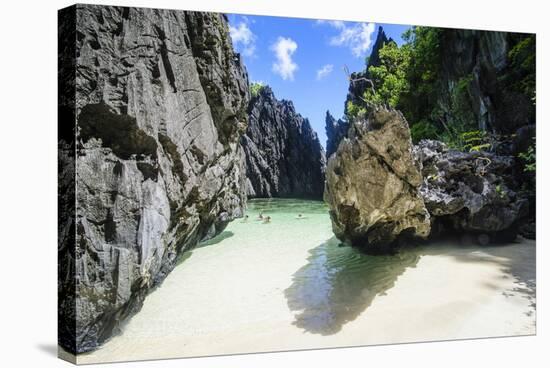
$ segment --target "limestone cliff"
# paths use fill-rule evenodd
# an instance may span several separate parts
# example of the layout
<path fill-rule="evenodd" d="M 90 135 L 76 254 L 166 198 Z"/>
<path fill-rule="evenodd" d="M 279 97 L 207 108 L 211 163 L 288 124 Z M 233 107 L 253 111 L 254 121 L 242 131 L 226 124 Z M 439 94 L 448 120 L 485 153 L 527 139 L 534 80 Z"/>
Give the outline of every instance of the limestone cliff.
<path fill-rule="evenodd" d="M 325 121 L 325 129 L 327 137 L 326 155 L 327 159 L 336 151 L 340 142 L 347 134 L 349 127 L 349 123 L 341 119 L 336 120 L 330 113 L 331 112 L 327 111 Z"/>
<path fill-rule="evenodd" d="M 249 122 L 246 134 L 241 137 L 241 144 L 245 152 L 247 177 L 247 192 L 250 197 L 273 197 L 322 198 L 324 185 L 325 158 L 324 151 L 316 134 L 311 127 L 309 121 L 296 112 L 291 101 L 284 100 L 280 101 L 276 99 L 272 91 L 268 86 L 264 86 L 259 91 L 257 95 L 251 98 L 248 109 L 249 117 Z"/>
<path fill-rule="evenodd" d="M 509 53 L 512 45 L 525 38 L 528 35 L 505 32 L 453 29 L 441 29 L 440 43 L 445 46 L 441 49 L 440 91 L 437 103 L 443 114 L 451 114 L 453 109 L 453 100 L 456 89 L 461 82 L 466 88 L 467 110 L 472 113 L 467 117 L 480 129 L 502 134 L 512 134 L 520 127 L 534 123 L 535 116 L 534 105 L 530 97 L 514 88 L 510 88 L 510 79 L 518 79 L 517 72 L 511 64 Z"/>
<path fill-rule="evenodd" d="M 76 182 L 76 193 L 62 192 L 72 184 L 60 183 L 61 208 L 73 201 L 75 214 L 60 220 L 60 228 L 75 231 L 76 237 L 60 238 L 59 255 L 60 262 L 59 285 L 60 298 L 65 298 L 59 310 L 60 329 L 59 344 L 71 352 L 84 352 L 95 348 L 117 331 L 120 322 L 140 308 L 144 296 L 170 272 L 181 254 L 202 240 L 220 232 L 231 219 L 241 216 L 246 199 L 243 151 L 238 141 L 246 128 L 249 93 L 247 75 L 238 55 L 234 53 L 229 35 L 226 16 L 219 14 L 152 9 L 86 5 L 77 5 L 60 12 L 60 68 L 60 95 L 60 126 L 66 134 L 60 134 L 60 154 L 68 164 L 60 167 L 69 182 Z M 71 161 L 70 149 L 76 142 L 76 175 Z M 74 59 L 65 60 L 67 50 L 73 50 Z"/>

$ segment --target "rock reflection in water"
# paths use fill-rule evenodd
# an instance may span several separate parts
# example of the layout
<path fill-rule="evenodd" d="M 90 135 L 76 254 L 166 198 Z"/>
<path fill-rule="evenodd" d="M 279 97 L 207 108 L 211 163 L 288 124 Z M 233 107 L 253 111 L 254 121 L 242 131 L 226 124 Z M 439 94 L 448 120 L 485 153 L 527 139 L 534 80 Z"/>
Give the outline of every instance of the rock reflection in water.
<path fill-rule="evenodd" d="M 284 291 L 290 311 L 297 312 L 293 324 L 312 333 L 326 335 L 334 334 L 341 330 L 342 326 L 356 318 L 369 307 L 376 296 L 383 294 L 394 285 L 397 278 L 409 267 L 414 267 L 420 258 L 416 251 L 403 250 L 394 255 L 367 255 L 352 247 L 338 247 L 339 242 L 336 238 L 332 238 L 310 251 L 309 262 L 293 275 L 293 284 Z"/>

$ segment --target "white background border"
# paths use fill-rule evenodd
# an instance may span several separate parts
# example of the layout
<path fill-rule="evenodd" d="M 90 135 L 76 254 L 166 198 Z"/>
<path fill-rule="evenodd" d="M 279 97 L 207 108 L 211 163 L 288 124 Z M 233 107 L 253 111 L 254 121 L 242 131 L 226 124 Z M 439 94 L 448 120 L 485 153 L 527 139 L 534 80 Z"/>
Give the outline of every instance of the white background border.
<path fill-rule="evenodd" d="M 69 364 L 56 359 L 56 272 L 57 264 L 56 243 L 57 172 L 56 131 L 57 95 L 57 9 L 73 3 L 66 1 L 12 1 L 4 2 L 0 14 L 0 86 L 2 93 L 0 116 L 1 157 L 0 198 L 0 278 L 2 289 L 0 308 L 0 365 L 6 367 L 56 367 Z M 242 355 L 234 356 L 119 364 L 120 367 L 203 367 L 216 366 L 239 367 L 308 367 L 369 366 L 446 367 L 536 367 L 548 362 L 548 271 L 544 266 L 549 265 L 547 221 L 542 212 L 548 207 L 548 180 L 549 136 L 548 105 L 548 74 L 542 65 L 548 67 L 549 13 L 542 1 L 495 1 L 469 0 L 439 1 L 401 0 L 367 1 L 338 0 L 330 2 L 289 0 L 242 0 L 87 1 L 93 3 L 259 14 L 366 21 L 529 32 L 537 32 L 537 87 L 538 183 L 537 298 L 538 336 L 352 348 L 297 352 Z"/>

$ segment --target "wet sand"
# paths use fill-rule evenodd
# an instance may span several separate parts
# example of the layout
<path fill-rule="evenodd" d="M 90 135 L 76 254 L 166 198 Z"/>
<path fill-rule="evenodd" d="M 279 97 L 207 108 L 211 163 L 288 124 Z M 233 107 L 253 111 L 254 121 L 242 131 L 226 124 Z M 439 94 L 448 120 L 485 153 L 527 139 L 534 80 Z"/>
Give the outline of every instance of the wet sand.
<path fill-rule="evenodd" d="M 535 242 L 524 240 L 512 244 L 480 247 L 467 240 L 441 242 L 404 250 L 393 256 L 368 256 L 348 247 L 340 247 L 332 235 L 329 218 L 323 205 L 315 202 L 280 200 L 251 202 L 249 222 L 235 221 L 217 238 L 194 250 L 145 301 L 142 310 L 128 321 L 122 332 L 96 351 L 78 356 L 78 363 L 106 362 L 334 347 L 535 334 Z M 269 225 L 254 219 L 262 211 L 273 218 Z M 296 213 L 303 213 L 306 218 L 297 220 Z"/>

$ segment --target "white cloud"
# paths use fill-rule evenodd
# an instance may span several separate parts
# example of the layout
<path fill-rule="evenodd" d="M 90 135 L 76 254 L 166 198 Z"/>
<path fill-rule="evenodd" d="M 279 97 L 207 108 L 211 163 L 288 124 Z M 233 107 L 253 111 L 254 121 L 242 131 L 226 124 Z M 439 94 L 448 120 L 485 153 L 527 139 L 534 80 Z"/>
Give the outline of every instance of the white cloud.
<path fill-rule="evenodd" d="M 333 20 L 317 20 L 316 23 L 321 25 L 323 24 L 327 24 L 335 28 L 340 29 L 345 27 L 345 23 L 343 21 Z"/>
<path fill-rule="evenodd" d="M 272 66 L 272 71 L 281 76 L 283 80 L 294 80 L 294 72 L 298 69 L 298 65 L 292 60 L 292 56 L 296 50 L 298 46 L 296 42 L 290 38 L 279 37 L 276 43 L 271 46 L 271 50 L 274 52 L 276 59 Z"/>
<path fill-rule="evenodd" d="M 326 77 L 331 73 L 333 69 L 333 65 L 331 64 L 326 64 L 321 68 L 317 70 L 317 80 L 320 80 Z"/>
<path fill-rule="evenodd" d="M 351 23 L 349 26 L 345 23 L 341 21 L 317 21 L 318 24 L 327 24 L 334 28 L 340 30 L 339 34 L 331 38 L 329 43 L 333 46 L 344 46 L 349 48 L 354 56 L 359 57 L 364 56 L 369 49 L 372 43 L 372 38 L 375 31 L 375 23 Z"/>
<path fill-rule="evenodd" d="M 236 27 L 231 25 L 229 27 L 231 37 L 233 42 L 236 48 L 239 44 L 242 48 L 243 55 L 250 57 L 255 55 L 255 47 L 256 35 L 252 32 L 248 26 L 246 17 L 244 21 L 238 23 Z"/>

